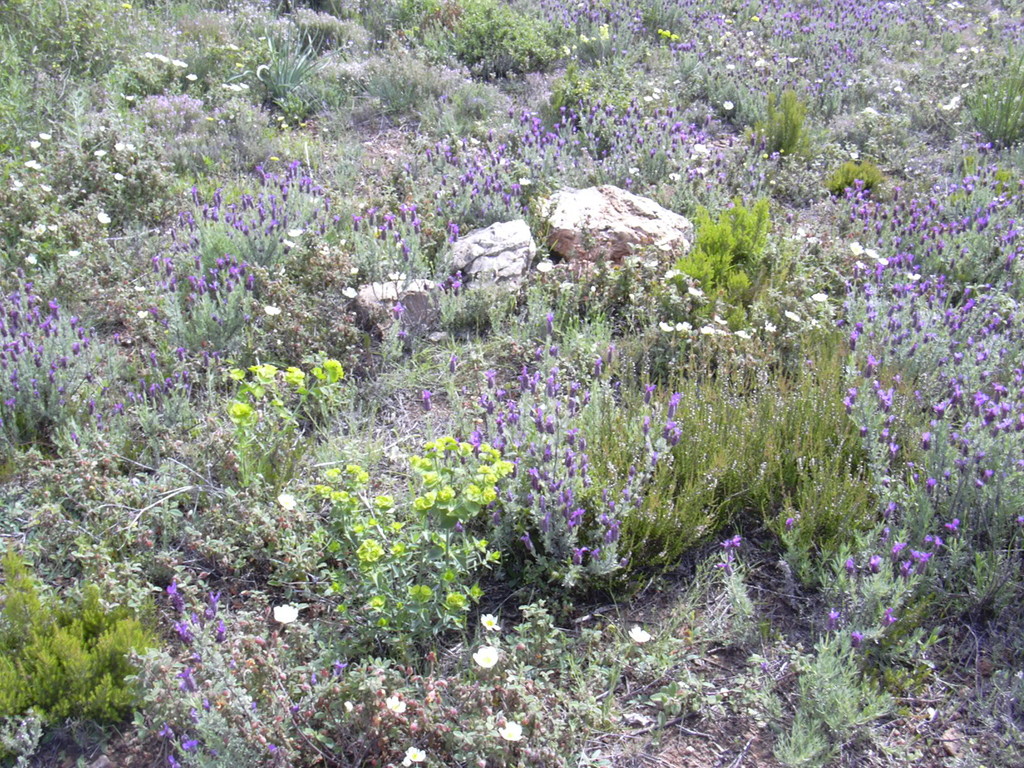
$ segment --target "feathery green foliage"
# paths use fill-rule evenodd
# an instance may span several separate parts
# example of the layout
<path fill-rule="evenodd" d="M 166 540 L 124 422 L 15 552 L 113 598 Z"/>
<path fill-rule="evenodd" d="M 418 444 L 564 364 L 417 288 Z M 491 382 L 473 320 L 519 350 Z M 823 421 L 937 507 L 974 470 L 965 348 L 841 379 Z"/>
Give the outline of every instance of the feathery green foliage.
<path fill-rule="evenodd" d="M 124 681 L 134 670 L 129 655 L 152 646 L 156 639 L 126 608 L 107 609 L 101 604 L 99 587 L 87 585 L 80 602 L 61 605 L 40 596 L 38 586 L 24 562 L 13 550 L 8 550 L 3 563 L 5 582 L 0 591 L 4 603 L 0 627 L 0 718 L 21 715 L 33 709 L 51 721 L 77 717 L 112 723 L 125 717 L 135 701 L 136 691 Z"/>

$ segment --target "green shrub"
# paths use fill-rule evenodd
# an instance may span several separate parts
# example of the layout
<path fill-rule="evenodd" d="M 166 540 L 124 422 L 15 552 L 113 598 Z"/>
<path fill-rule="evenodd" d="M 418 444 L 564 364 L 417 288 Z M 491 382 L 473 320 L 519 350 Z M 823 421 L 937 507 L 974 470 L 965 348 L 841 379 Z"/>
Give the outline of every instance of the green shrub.
<path fill-rule="evenodd" d="M 621 112 L 625 112 L 637 96 L 640 85 L 638 78 L 641 70 L 635 63 L 625 59 L 614 59 L 595 67 L 582 70 L 575 61 L 569 64 L 564 75 L 553 84 L 548 109 L 552 121 L 561 119 L 562 108 L 583 112 L 590 105 L 596 103 L 612 107 Z"/>
<path fill-rule="evenodd" d="M 872 162 L 866 160 L 861 162 L 849 161 L 843 163 L 829 178 L 826 183 L 826 187 L 832 195 L 837 196 L 843 195 L 846 189 L 857 187 L 858 181 L 862 190 L 872 190 L 881 186 L 885 179 L 884 173 Z"/>
<path fill-rule="evenodd" d="M 621 551 L 635 564 L 672 565 L 688 550 L 731 525 L 772 526 L 781 518 L 787 498 L 800 509 L 800 545 L 831 554 L 872 523 L 874 511 L 857 429 L 848 419 L 842 401 L 844 355 L 835 353 L 835 340 L 819 338 L 812 365 L 794 374 L 760 372 L 755 380 L 742 366 L 721 361 L 714 376 L 678 372 L 675 395 L 658 399 L 670 406 L 671 430 L 682 438 L 662 454 L 643 493 L 642 504 L 623 521 Z M 592 453 L 603 458 L 593 466 L 595 487 L 612 486 L 627 472 L 647 440 L 638 427 L 645 413 L 638 394 L 623 398 L 622 407 L 605 411 L 601 422 L 585 432 Z M 653 412 L 649 439 L 660 433 L 666 416 Z"/>
<path fill-rule="evenodd" d="M 762 199 L 750 207 L 745 206 L 738 197 L 731 207 L 722 212 L 716 221 L 712 219 L 707 209 L 701 208 L 696 217 L 697 237 L 691 252 L 676 262 L 674 269 L 700 282 L 701 288 L 710 300 L 709 307 L 713 310 L 718 299 L 732 305 L 746 304 L 750 300 L 751 274 L 759 265 L 764 252 L 770 227 L 769 204 L 767 199 Z"/>
<path fill-rule="evenodd" d="M 135 672 L 128 654 L 154 646 L 154 636 L 125 608 L 105 609 L 101 603 L 99 587 L 87 585 L 81 602 L 59 605 L 41 597 L 38 587 L 21 558 L 9 550 L 3 562 L 5 581 L 0 593 L 3 598 L 3 611 L 0 628 L 0 717 L 19 716 L 33 709 L 51 722 L 77 716 L 105 723 L 118 721 L 127 715 L 135 700 L 135 692 L 124 679 Z"/>
<path fill-rule="evenodd" d="M 786 89 L 779 97 L 769 99 L 767 107 L 767 119 L 756 124 L 754 130 L 763 140 L 767 151 L 787 156 L 799 155 L 805 153 L 810 145 L 806 128 L 806 106 L 792 89 Z"/>
<path fill-rule="evenodd" d="M 419 495 L 412 499 L 379 495 L 371 500 L 368 494 L 369 474 L 359 466 L 349 464 L 344 471 L 336 467 L 325 472 L 328 484 L 316 486 L 316 492 L 330 504 L 333 534 L 327 545 L 331 585 L 328 591 L 345 601 L 340 609 L 354 627 L 364 627 L 356 642 L 377 640 L 406 661 L 414 648 L 449 630 L 464 628 L 467 613 L 484 593 L 475 582 L 480 570 L 500 561 L 500 553 L 490 550 L 488 541 L 470 532 L 491 514 L 486 508 L 498 498 L 495 485 L 514 470 L 512 462 L 502 460 L 498 451 L 486 445 L 475 446 L 446 437 L 425 444 L 423 455 L 410 457 L 410 466 L 419 479 Z"/>
<path fill-rule="evenodd" d="M 344 370 L 336 360 L 325 360 L 322 364 L 312 368 L 308 377 L 300 368 L 292 367 L 282 370 L 271 364 L 253 365 L 248 370 L 232 369 L 229 373 L 230 378 L 240 383 L 235 398 L 228 408 L 228 415 L 236 429 L 236 444 L 239 478 L 243 485 L 250 485 L 261 479 L 276 488 L 281 487 L 293 477 L 302 458 L 314 442 L 308 430 L 322 425 L 340 398 Z"/>
<path fill-rule="evenodd" d="M 1024 139 L 1024 52 L 1014 60 L 1008 61 L 998 72 L 983 80 L 970 99 L 969 106 L 975 122 L 979 129 L 989 141 L 1001 146 L 1010 146 Z"/>
<path fill-rule="evenodd" d="M 836 752 L 835 745 L 847 743 L 857 736 L 868 736 L 871 723 L 888 714 L 894 704 L 890 695 L 877 689 L 877 685 L 860 671 L 858 661 L 847 637 L 826 637 L 816 645 L 814 658 L 803 666 L 800 673 L 798 707 L 790 732 L 780 738 L 775 754 L 786 766 L 823 766 L 832 764 Z"/>
<path fill-rule="evenodd" d="M 518 12 L 508 5 L 491 0 L 467 0 L 455 30 L 454 50 L 458 59 L 465 64 L 477 75 L 503 77 L 507 75 L 546 70 L 558 56 L 554 44 L 553 29 L 536 17 Z"/>

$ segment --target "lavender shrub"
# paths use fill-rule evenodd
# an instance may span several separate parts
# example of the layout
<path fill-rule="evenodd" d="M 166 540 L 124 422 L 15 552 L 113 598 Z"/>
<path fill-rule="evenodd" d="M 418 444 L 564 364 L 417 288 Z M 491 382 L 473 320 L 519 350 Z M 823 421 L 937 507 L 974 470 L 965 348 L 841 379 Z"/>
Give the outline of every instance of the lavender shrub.
<path fill-rule="evenodd" d="M 102 361 L 107 356 L 98 347 L 78 317 L 65 314 L 56 301 L 48 301 L 34 292 L 33 284 L 27 281 L 18 289 L 0 298 L 0 436 L 8 448 L 32 444 L 50 444 L 62 430 L 70 430 L 69 438 L 77 441 L 76 425 L 102 425 L 103 419 L 94 399 L 100 395 Z"/>

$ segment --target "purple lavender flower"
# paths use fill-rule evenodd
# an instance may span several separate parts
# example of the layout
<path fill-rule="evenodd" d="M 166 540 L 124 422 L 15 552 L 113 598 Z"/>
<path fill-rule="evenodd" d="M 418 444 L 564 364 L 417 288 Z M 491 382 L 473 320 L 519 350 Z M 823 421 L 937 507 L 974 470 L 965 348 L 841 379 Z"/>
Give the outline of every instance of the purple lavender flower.
<path fill-rule="evenodd" d="M 170 596 L 171 605 L 177 613 L 182 613 L 185 608 L 184 600 L 177 586 L 176 581 L 172 581 L 170 585 L 166 589 L 167 594 Z"/>
<path fill-rule="evenodd" d="M 188 692 L 196 692 L 198 687 L 193 676 L 193 671 L 191 667 L 186 667 L 176 676 L 182 681 L 179 685 L 179 689 Z"/>

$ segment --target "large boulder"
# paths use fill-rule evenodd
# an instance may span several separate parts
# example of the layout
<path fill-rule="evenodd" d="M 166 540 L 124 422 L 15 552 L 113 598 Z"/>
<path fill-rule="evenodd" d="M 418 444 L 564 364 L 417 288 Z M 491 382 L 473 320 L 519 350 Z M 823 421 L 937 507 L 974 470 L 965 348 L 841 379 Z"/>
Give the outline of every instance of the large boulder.
<path fill-rule="evenodd" d="M 611 185 L 575 190 L 563 190 L 554 194 L 542 205 L 541 212 L 550 227 L 548 243 L 553 252 L 569 262 L 595 262 L 603 259 L 618 263 L 637 247 L 653 247 L 683 255 L 689 251 L 693 237 L 693 225 L 687 218 L 663 207 L 651 200 Z"/>
<path fill-rule="evenodd" d="M 451 256 L 451 272 L 461 271 L 474 286 L 501 285 L 514 288 L 519 286 L 537 252 L 537 248 L 528 225 L 523 219 L 514 221 L 497 223 L 485 228 L 475 230 L 460 238 L 454 243 Z"/>

